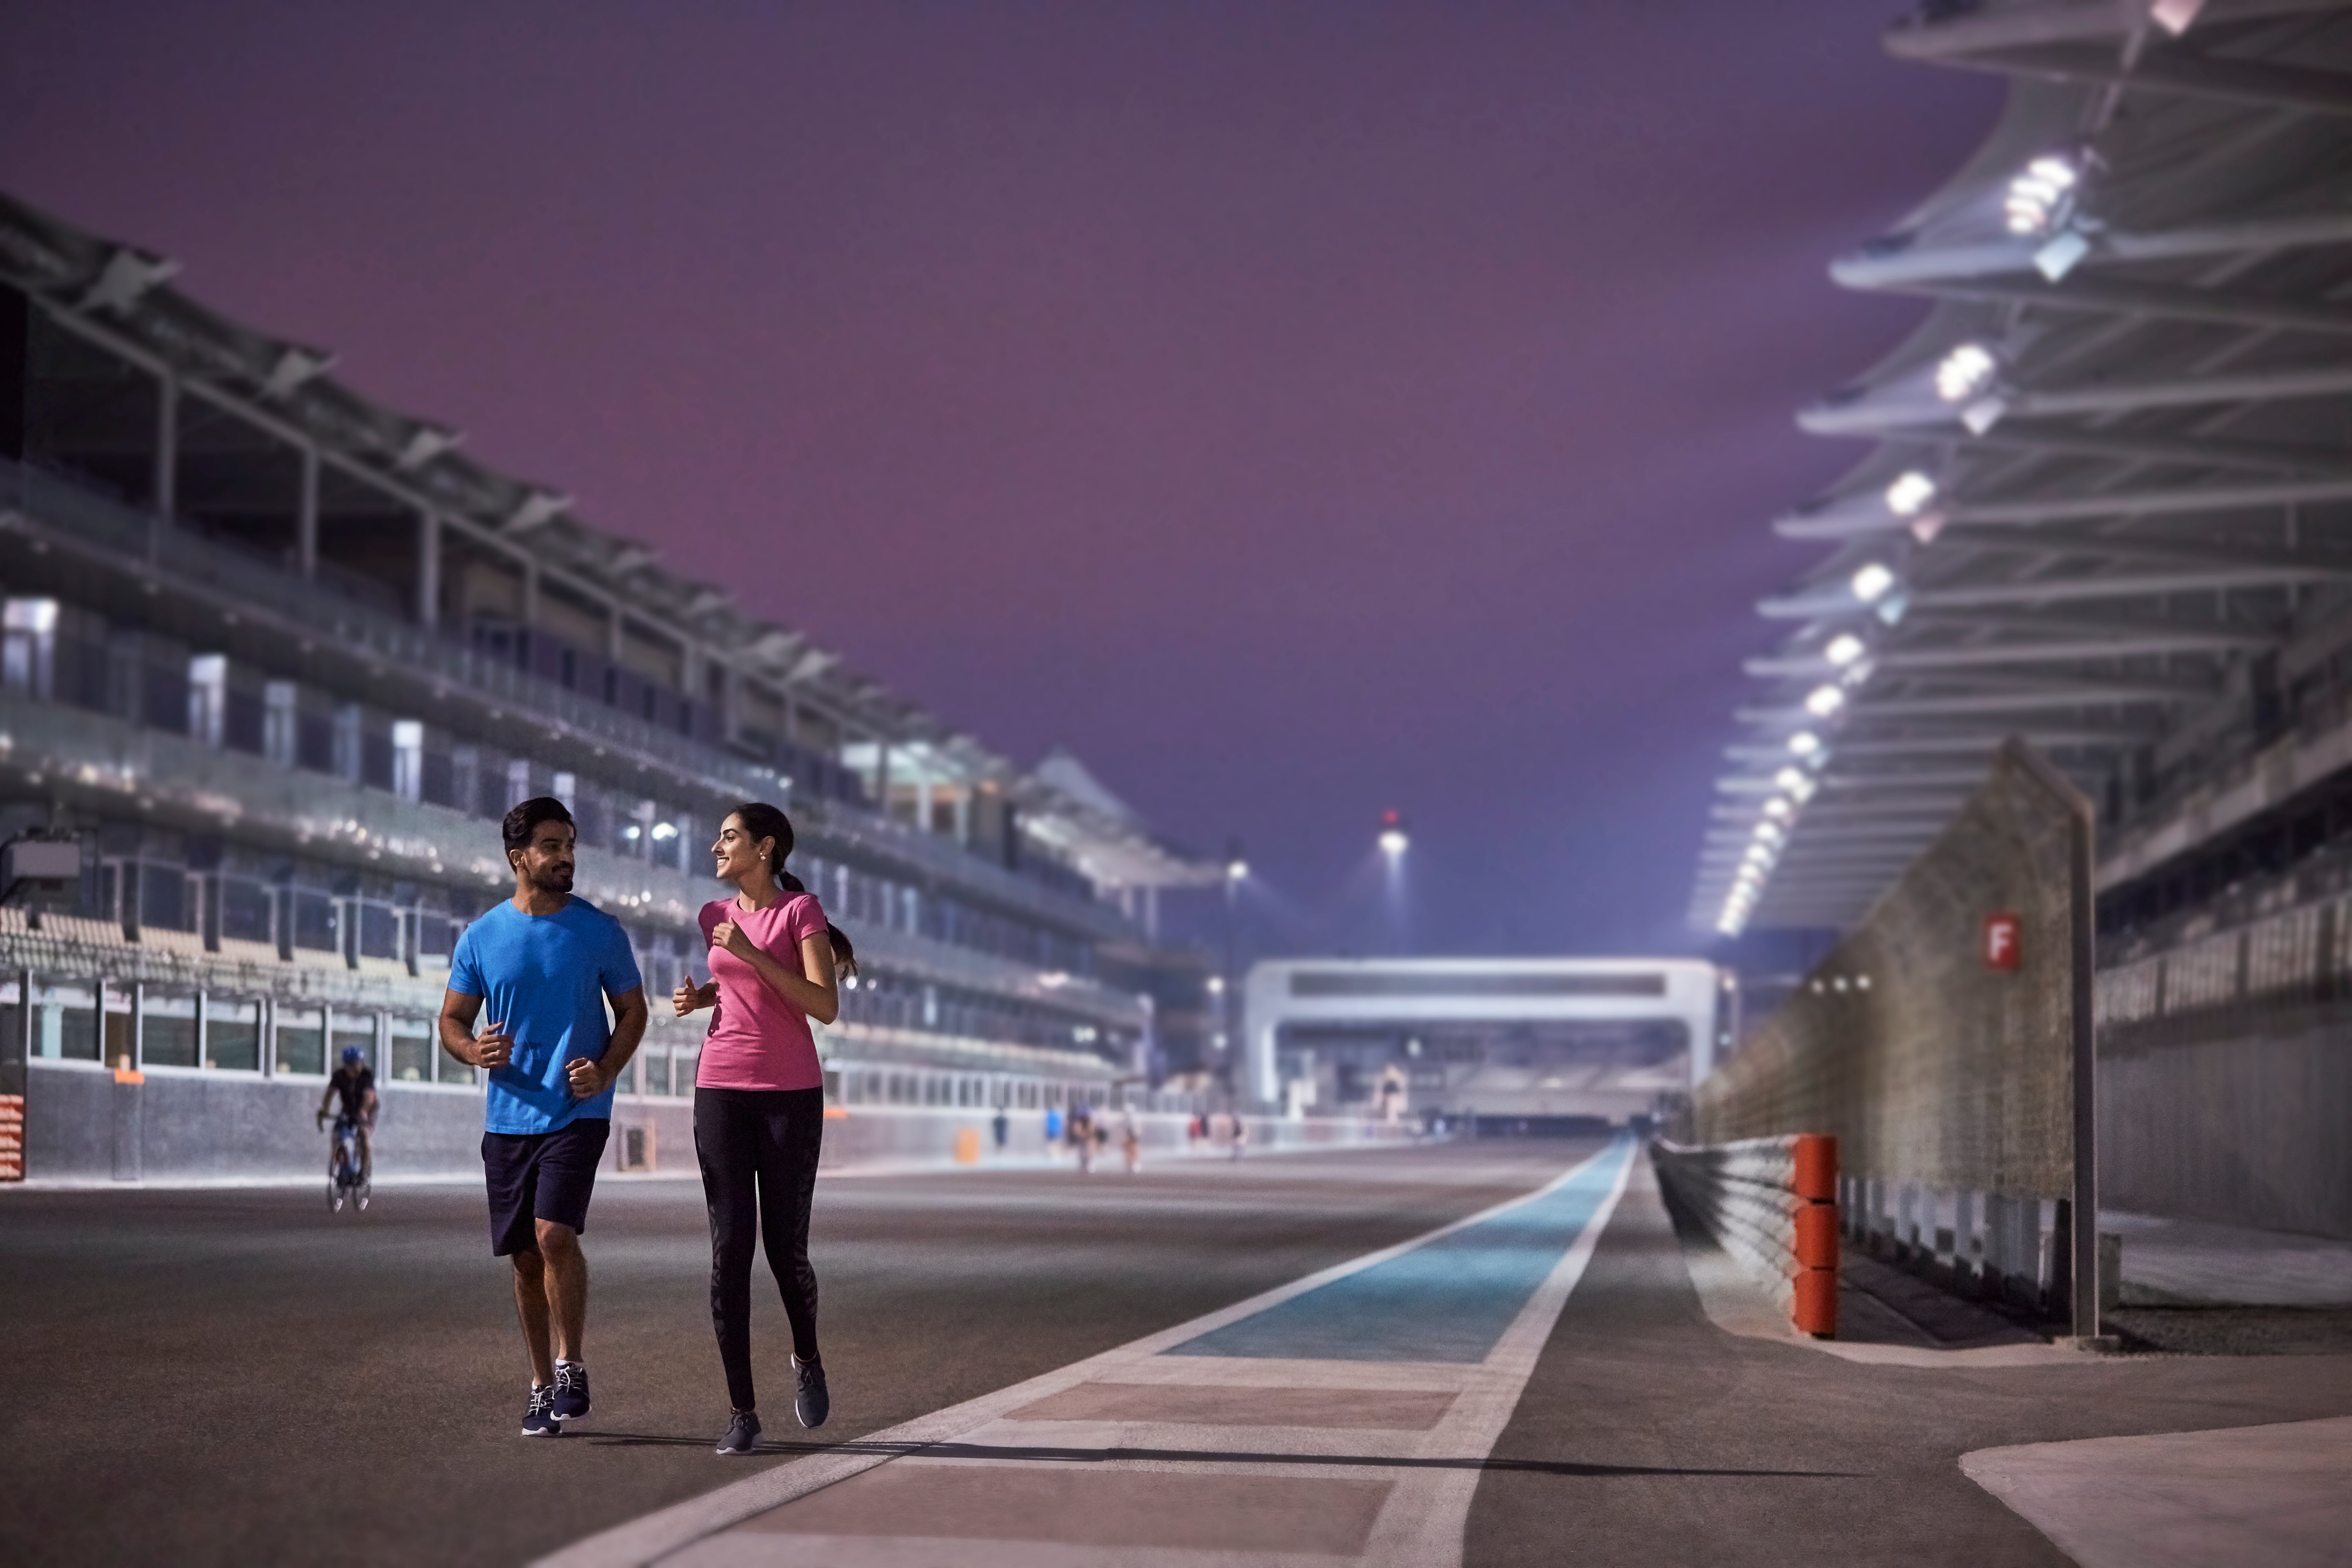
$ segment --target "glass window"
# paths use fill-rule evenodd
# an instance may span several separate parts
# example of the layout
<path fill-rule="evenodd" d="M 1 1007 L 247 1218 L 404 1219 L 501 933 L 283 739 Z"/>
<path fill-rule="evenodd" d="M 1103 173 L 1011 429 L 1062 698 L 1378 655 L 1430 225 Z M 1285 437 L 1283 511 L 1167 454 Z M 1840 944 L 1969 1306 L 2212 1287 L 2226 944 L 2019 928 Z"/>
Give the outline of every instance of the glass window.
<path fill-rule="evenodd" d="M 294 895 L 294 946 L 324 952 L 340 951 L 336 901 L 325 894 L 299 889 Z"/>
<path fill-rule="evenodd" d="M 143 998 L 140 1058 L 142 1064 L 163 1067 L 196 1067 L 195 999 L 191 995 L 164 995 L 150 991 Z"/>
<path fill-rule="evenodd" d="M 389 906 L 373 902 L 363 902 L 359 905 L 361 956 L 383 959 L 400 958 L 399 937 L 399 922 L 396 911 Z"/>
<path fill-rule="evenodd" d="M 220 933 L 223 938 L 266 942 L 271 939 L 271 897 L 268 889 L 257 882 L 236 878 L 222 878 L 219 882 L 220 911 Z"/>
<path fill-rule="evenodd" d="M 430 1082 L 433 1078 L 433 1044 L 426 1023 L 419 1018 L 395 1016 L 387 1020 L 389 1066 L 388 1080 L 407 1083 Z"/>
<path fill-rule="evenodd" d="M 174 931 L 191 930 L 185 874 L 180 868 L 149 863 L 142 866 L 139 923 L 145 927 Z"/>
<path fill-rule="evenodd" d="M 320 1013 L 317 1008 L 284 1007 L 278 1011 L 275 1036 L 277 1070 L 280 1072 L 323 1076 L 325 1069 Z"/>
<path fill-rule="evenodd" d="M 36 986 L 33 996 L 37 1010 L 33 1055 L 47 1058 L 92 1061 L 99 1060 L 94 995 L 88 988 L 67 985 Z"/>
<path fill-rule="evenodd" d="M 642 1071 L 641 1093 L 652 1096 L 667 1096 L 670 1092 L 670 1057 L 667 1050 L 647 1047 L 641 1051 Z"/>
<path fill-rule="evenodd" d="M 236 997 L 205 997 L 205 1066 L 229 1070 L 257 1071 L 259 1067 L 259 1004 Z"/>
<path fill-rule="evenodd" d="M 458 1061 L 440 1047 L 436 1024 L 428 1024 L 429 1036 L 428 1044 L 436 1081 L 473 1087 L 478 1079 L 478 1071 L 472 1065 Z"/>
<path fill-rule="evenodd" d="M 685 1047 L 674 1047 L 672 1054 L 672 1093 L 676 1096 L 691 1096 L 696 1081 L 699 1050 Z"/>

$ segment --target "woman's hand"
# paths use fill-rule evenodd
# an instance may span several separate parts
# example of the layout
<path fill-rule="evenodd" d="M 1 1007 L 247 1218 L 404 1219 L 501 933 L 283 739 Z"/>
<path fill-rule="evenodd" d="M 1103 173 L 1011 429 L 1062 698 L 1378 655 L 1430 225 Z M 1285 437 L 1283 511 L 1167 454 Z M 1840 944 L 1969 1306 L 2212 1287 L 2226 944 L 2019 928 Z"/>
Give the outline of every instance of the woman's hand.
<path fill-rule="evenodd" d="M 710 934 L 709 942 L 711 946 L 722 949 L 747 963 L 751 962 L 756 950 L 751 941 L 737 922 L 727 921 L 716 927 Z"/>
<path fill-rule="evenodd" d="M 681 981 L 673 994 L 673 1005 L 677 1016 L 685 1016 L 700 1008 L 713 1005 L 718 1000 L 718 984 L 712 982 L 698 987 L 689 979 Z"/>

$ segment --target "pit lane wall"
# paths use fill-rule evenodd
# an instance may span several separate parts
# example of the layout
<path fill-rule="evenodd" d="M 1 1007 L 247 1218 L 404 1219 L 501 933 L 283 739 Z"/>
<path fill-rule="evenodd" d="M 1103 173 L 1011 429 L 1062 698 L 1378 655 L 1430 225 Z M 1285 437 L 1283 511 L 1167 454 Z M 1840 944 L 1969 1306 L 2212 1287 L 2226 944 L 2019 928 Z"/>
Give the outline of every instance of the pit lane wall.
<path fill-rule="evenodd" d="M 323 1176 L 328 1142 L 312 1120 L 326 1088 L 322 1078 L 263 1077 L 154 1066 L 129 1074 L 90 1063 L 38 1059 L 29 1063 L 25 1173 L 32 1183 L 193 1183 Z M 996 1147 L 991 1107 L 833 1106 L 826 1123 L 823 1163 L 827 1168 L 1075 1160 L 1067 1147 L 1045 1141 L 1043 1110 L 1008 1110 L 1006 1146 Z M 381 1178 L 479 1175 L 483 1096 L 476 1087 L 394 1082 L 382 1085 L 373 1153 Z M 692 1171 L 695 1163 L 690 1099 L 621 1093 L 615 1100 L 608 1168 Z M 1349 1147 L 1408 1139 L 1414 1129 L 1351 1120 L 1248 1117 L 1245 1148 L 1249 1153 L 1311 1147 Z M 1195 1140 L 1187 1113 L 1133 1111 L 1148 1163 L 1181 1157 L 1231 1155 L 1230 1118 L 1210 1117 L 1211 1137 Z M 1110 1139 L 1097 1150 L 1097 1164 L 1117 1169 L 1126 1111 L 1108 1107 L 1095 1113 Z"/>
<path fill-rule="evenodd" d="M 1955 820 L 1780 1009 L 1751 1033 L 1736 1056 L 1693 1091 L 1687 1143 L 1717 1146 L 1815 1131 L 1835 1137 L 1841 1161 L 1841 1210 L 1872 1247 L 1912 1258 L 1927 1246 L 1963 1265 L 1947 1272 L 2059 1312 L 2075 1311 L 2075 1333 L 2095 1333 L 2097 1242 L 2073 1236 L 2072 1215 L 2097 1212 L 2092 1037 L 2091 810 L 2079 792 L 2021 743 L 2011 740 Z"/>

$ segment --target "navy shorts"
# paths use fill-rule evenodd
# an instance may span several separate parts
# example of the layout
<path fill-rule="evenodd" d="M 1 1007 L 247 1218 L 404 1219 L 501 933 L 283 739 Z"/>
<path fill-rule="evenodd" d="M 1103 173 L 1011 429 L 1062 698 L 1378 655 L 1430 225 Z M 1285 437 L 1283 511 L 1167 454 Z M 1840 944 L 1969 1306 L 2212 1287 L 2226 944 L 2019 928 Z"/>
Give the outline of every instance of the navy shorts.
<path fill-rule="evenodd" d="M 543 1219 L 563 1225 L 576 1233 L 583 1231 L 595 1176 L 610 1131 L 609 1119 L 582 1117 L 549 1132 L 520 1135 L 486 1132 L 481 1146 L 486 1173 L 493 1256 L 536 1250 L 535 1221 Z"/>

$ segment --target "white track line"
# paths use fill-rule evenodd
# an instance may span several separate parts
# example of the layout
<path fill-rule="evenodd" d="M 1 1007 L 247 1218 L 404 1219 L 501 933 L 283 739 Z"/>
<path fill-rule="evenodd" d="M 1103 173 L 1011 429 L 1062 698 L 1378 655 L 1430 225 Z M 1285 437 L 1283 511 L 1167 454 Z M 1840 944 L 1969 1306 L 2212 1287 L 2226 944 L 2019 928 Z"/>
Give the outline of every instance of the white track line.
<path fill-rule="evenodd" d="M 747 1520 L 898 1458 L 922 1446 L 959 1439 L 1023 1406 L 1087 1382 L 1157 1380 L 1135 1365 L 1188 1341 L 1548 1196 L 1606 1158 L 1623 1157 L 1616 1180 L 1574 1242 L 1496 1342 L 1485 1363 L 1461 1366 L 1465 1392 L 1433 1436 L 1448 1437 L 1447 1448 L 1484 1438 L 1475 1454 L 1483 1458 L 1504 1427 L 1560 1310 L 1580 1279 L 1640 1155 L 1615 1142 L 1539 1188 L 1398 1244 L 1320 1270 L 1232 1305 L 1015 1384 L 755 1475 L 599 1533 L 537 1560 L 531 1568 L 638 1568 Z M 1370 1557 L 1398 1563 L 1458 1563 L 1463 1523 L 1479 1471 L 1424 1471 L 1400 1485 L 1375 1528 Z M 1377 1385 L 1385 1366 L 1391 1377 L 1407 1363 L 1366 1363 L 1366 1383 Z"/>

